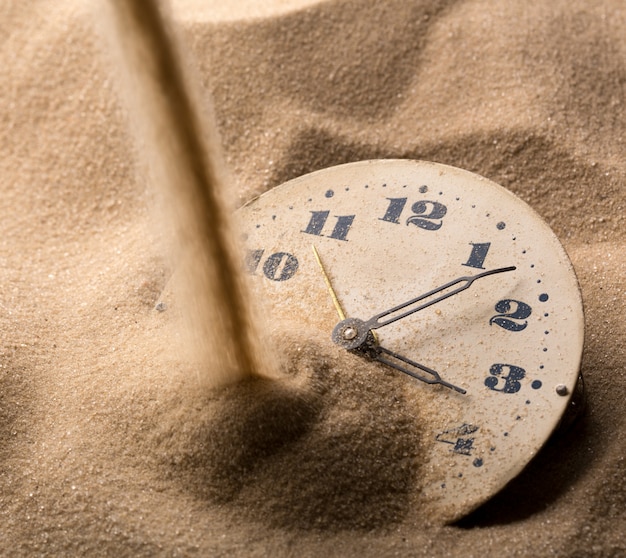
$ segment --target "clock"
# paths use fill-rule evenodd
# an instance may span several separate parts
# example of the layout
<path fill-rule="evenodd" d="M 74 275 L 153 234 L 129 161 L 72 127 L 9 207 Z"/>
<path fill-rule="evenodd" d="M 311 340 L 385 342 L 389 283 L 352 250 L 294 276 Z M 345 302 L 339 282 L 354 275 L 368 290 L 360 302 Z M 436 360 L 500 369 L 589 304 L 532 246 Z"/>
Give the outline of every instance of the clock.
<path fill-rule="evenodd" d="M 294 179 L 254 199 L 236 213 L 246 244 L 246 266 L 256 297 L 265 302 L 266 323 L 280 335 L 281 327 L 357 357 L 357 361 L 377 364 L 366 373 L 379 374 L 383 392 L 390 373 L 402 376 L 405 404 L 422 434 L 423 447 L 416 500 L 425 516 L 447 522 L 457 520 L 498 492 L 529 463 L 559 424 L 577 384 L 583 344 L 583 312 L 579 286 L 567 254 L 550 228 L 528 205 L 506 189 L 478 175 L 442 164 L 405 160 L 371 160 L 331 167 Z"/>

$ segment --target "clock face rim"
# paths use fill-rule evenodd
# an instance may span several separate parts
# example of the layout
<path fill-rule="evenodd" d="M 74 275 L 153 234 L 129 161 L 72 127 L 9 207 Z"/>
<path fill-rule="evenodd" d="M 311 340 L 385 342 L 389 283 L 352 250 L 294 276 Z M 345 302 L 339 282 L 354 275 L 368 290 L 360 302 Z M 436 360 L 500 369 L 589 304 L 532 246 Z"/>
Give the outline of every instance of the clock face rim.
<path fill-rule="evenodd" d="M 337 184 L 348 179 L 349 175 L 359 174 L 359 179 L 349 179 L 360 183 L 368 176 L 375 180 L 383 176 L 391 176 L 401 167 L 405 173 L 431 177 L 438 175 L 450 180 L 468 181 L 473 185 L 467 191 L 476 196 L 476 191 L 480 191 L 479 199 L 494 198 L 506 201 L 507 206 L 521 211 L 524 221 L 540 228 L 540 235 L 559 255 L 559 267 L 563 275 L 568 277 L 570 302 L 574 322 L 568 357 L 571 363 L 564 383 L 569 391 L 568 395 L 559 397 L 557 407 L 561 408 L 558 417 L 552 416 L 550 425 L 542 435 L 540 443 L 534 443 L 526 459 L 509 464 L 509 471 L 491 482 L 489 493 L 467 498 L 459 505 L 446 505 L 440 516 L 448 523 L 464 516 L 500 490 L 526 466 L 547 440 L 557 426 L 568 405 L 579 375 L 584 341 L 584 318 L 581 293 L 574 269 L 565 249 L 551 229 L 536 211 L 513 193 L 494 182 L 478 175 L 455 167 L 425 161 L 398 159 L 375 159 L 340 165 L 323 169 L 292 179 L 253 199 L 236 212 L 244 228 L 248 227 L 248 234 L 253 233 L 249 220 L 256 209 L 265 204 L 278 214 L 282 203 L 289 198 L 297 199 L 310 184 L 323 184 L 328 177 L 332 177 Z M 291 233 L 304 233 L 306 223 L 301 220 L 291 228 Z M 434 287 L 456 277 L 445 275 L 439 277 L 439 283 L 429 284 Z M 383 301 L 375 301 L 373 307 L 382 310 L 387 307 Z M 358 318 L 365 319 L 369 317 L 368 310 L 359 310 Z M 321 203 L 325 186 L 316 186 Z M 325 291 L 326 301 L 319 299 L 322 304 L 330 305 L 330 298 Z M 338 319 L 329 323 L 326 338 Z M 321 274 L 312 283 L 322 284 Z M 398 293 L 394 299 L 399 302 L 405 299 Z M 327 239 L 313 238 L 315 242 L 323 241 L 328 245 Z M 345 292 L 338 288 L 340 297 L 345 296 Z M 337 273 L 337 269 L 332 266 L 330 272 Z M 483 293 L 488 287 L 480 285 Z M 334 239 L 336 247 L 341 239 Z M 424 385 L 424 391 L 433 387 Z M 449 399 L 450 394 L 443 394 Z M 283 238 L 287 232 L 282 231 Z M 325 255 L 322 249 L 323 260 Z"/>

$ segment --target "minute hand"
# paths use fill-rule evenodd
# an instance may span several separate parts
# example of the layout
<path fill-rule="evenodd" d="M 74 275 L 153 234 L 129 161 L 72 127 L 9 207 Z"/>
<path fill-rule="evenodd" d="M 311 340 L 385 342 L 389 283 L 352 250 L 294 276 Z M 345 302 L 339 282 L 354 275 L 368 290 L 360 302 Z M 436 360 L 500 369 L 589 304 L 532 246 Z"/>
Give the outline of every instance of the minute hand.
<path fill-rule="evenodd" d="M 486 271 L 473 276 L 466 276 L 460 277 L 430 291 L 399 305 L 378 314 L 365 321 L 363 325 L 369 330 L 376 329 L 385 326 L 439 302 L 457 294 L 467 289 L 478 279 L 491 275 L 515 270 L 516 266 L 510 266 Z M 459 286 L 430 300 L 426 300 L 435 295 L 455 286 Z M 425 300 L 427 301 L 420 304 L 413 306 Z M 409 307 L 403 312 L 397 313 Z"/>

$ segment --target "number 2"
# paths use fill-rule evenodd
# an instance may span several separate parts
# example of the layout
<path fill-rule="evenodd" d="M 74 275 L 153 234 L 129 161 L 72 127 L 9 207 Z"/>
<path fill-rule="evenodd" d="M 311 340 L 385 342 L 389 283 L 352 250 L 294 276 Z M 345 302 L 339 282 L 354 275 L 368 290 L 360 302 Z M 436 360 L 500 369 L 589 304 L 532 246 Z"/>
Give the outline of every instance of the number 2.
<path fill-rule="evenodd" d="M 529 305 L 523 302 L 511 299 L 504 299 L 495 304 L 495 309 L 499 314 L 492 317 L 489 321 L 490 325 L 495 324 L 509 331 L 516 332 L 522 331 L 527 327 L 528 323 L 526 319 L 531 315 L 532 309 Z M 515 305 L 513 310 L 510 309 Z"/>

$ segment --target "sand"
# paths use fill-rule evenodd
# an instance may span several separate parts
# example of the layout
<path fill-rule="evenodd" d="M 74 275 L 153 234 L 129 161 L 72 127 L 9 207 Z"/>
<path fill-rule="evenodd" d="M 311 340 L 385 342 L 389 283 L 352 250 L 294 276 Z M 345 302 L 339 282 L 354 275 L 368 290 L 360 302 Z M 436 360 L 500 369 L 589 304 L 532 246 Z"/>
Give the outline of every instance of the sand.
<path fill-rule="evenodd" d="M 529 467 L 501 493 L 457 525 L 419 528 L 410 493 L 418 470 L 420 437 L 401 405 L 389 408 L 370 374 L 341 375 L 347 357 L 329 347 L 290 339 L 286 344 L 286 379 L 278 385 L 257 380 L 218 394 L 199 385 L 197 371 L 178 351 L 180 328 L 175 309 L 155 310 L 174 271 L 167 254 L 168 229 L 155 222 L 155 192 L 145 174 L 113 70 L 95 27 L 93 3 L 77 0 L 5 2 L 0 8 L 2 80 L 0 84 L 0 452 L 0 548 L 4 555 L 190 556 L 207 555 L 621 556 L 626 550 L 624 320 L 625 166 L 626 9 L 621 1 L 387 1 L 270 2 L 262 9 L 210 10 L 212 2 L 172 1 L 174 16 L 200 82 L 213 102 L 235 206 L 299 174 L 345 162 L 378 157 L 423 158 L 472 170 L 507 187 L 539 211 L 563 242 L 580 280 L 586 312 L 586 341 L 582 368 L 586 387 L 586 410 L 578 420 L 557 432 Z M 347 446 L 356 451 L 361 468 L 338 449 Z M 401 380 L 391 378 L 394 399 L 402 400 Z"/>

